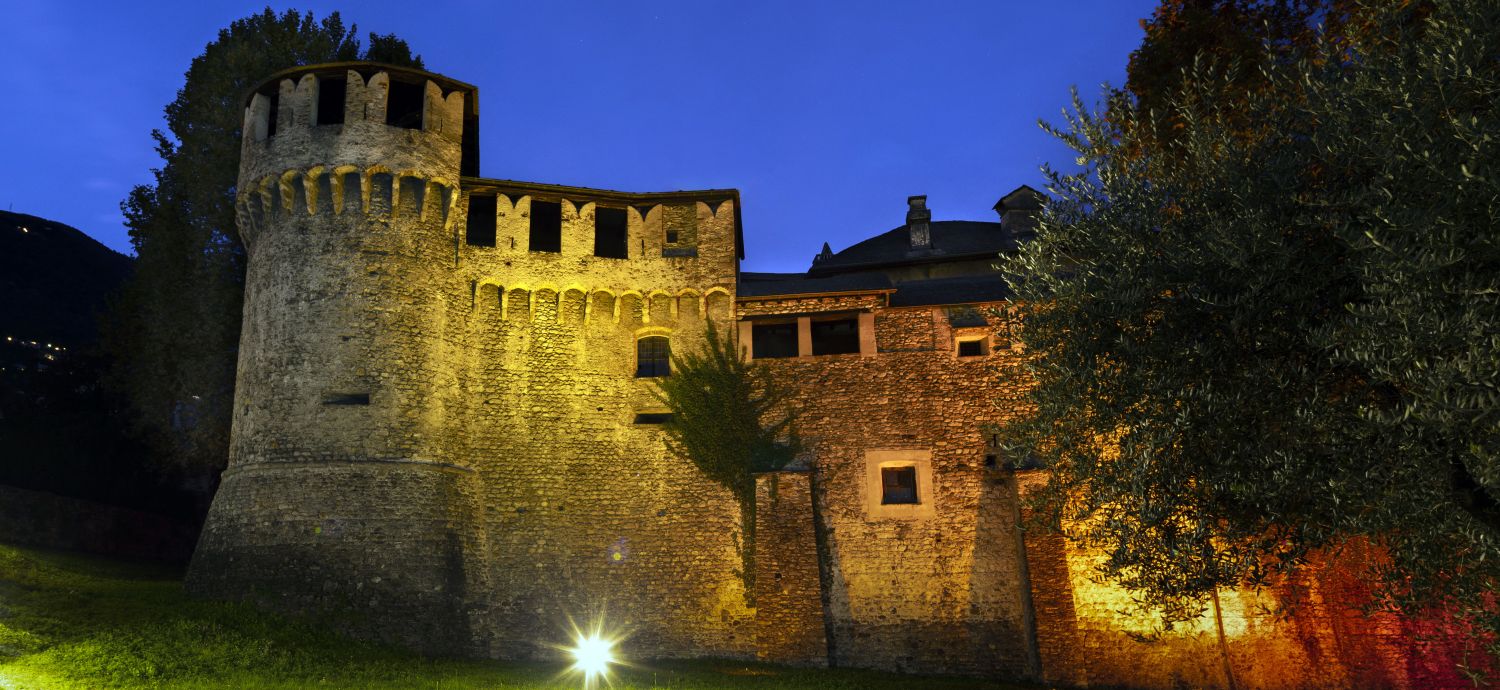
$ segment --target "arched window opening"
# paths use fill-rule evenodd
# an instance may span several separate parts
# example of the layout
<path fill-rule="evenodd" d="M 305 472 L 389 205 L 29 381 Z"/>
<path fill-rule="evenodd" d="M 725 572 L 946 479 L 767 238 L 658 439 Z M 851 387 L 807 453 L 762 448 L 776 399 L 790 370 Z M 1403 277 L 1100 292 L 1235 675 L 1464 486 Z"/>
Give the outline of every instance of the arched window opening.
<path fill-rule="evenodd" d="M 670 375 L 670 350 L 669 339 L 664 336 L 647 336 L 637 340 L 637 364 L 636 377 L 644 378 L 655 377 L 664 377 Z"/>

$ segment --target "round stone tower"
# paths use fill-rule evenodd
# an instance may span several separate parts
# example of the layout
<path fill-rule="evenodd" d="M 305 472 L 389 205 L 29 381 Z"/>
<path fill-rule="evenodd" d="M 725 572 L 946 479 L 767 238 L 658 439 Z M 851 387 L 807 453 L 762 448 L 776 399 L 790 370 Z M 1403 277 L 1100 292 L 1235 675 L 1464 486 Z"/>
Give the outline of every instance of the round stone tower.
<path fill-rule="evenodd" d="M 470 602 L 484 598 L 475 472 L 453 453 L 449 409 L 458 397 L 450 307 L 468 302 L 468 286 L 452 275 L 462 223 L 454 217 L 459 177 L 477 173 L 477 92 L 475 87 L 423 71 L 366 63 L 341 63 L 297 67 L 268 79 L 246 97 L 237 222 L 248 258 L 230 457 L 187 577 L 190 590 L 213 597 L 250 598 L 279 609 L 336 611 L 349 627 L 411 646 L 455 653 L 476 646 L 467 618 Z"/>

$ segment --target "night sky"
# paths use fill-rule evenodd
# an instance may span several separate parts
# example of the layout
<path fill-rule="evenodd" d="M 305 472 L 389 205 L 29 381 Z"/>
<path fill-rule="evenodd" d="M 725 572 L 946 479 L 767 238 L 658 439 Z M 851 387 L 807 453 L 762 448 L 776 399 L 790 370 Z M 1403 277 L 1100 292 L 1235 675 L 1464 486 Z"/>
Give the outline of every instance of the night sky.
<path fill-rule="evenodd" d="M 1088 103 L 1098 101 L 1101 83 L 1121 84 L 1128 55 L 1142 39 L 1139 23 L 1157 4 L 1148 0 L 913 2 L 408 2 L 345 3 L 342 17 L 362 32 L 397 33 L 422 55 L 428 69 L 474 84 L 480 89 L 482 176 L 633 191 L 734 187 L 742 192 L 748 271 L 802 271 L 826 240 L 835 250 L 903 224 L 907 195 L 927 193 L 934 220 L 994 220 L 993 202 L 1020 183 L 1041 187 L 1041 163 L 1070 167 L 1072 155 L 1036 125 L 1039 118 L 1057 123 L 1075 85 Z M 79 3 L 21 0 L 8 4 L 0 35 L 9 60 L 0 74 L 0 208 L 47 217 L 77 227 L 117 250 L 131 252 L 118 204 L 132 185 L 151 181 L 149 169 L 160 164 L 149 137 L 193 57 L 229 23 L 261 6 L 220 2 Z M 322 17 L 339 6 L 322 1 L 298 4 Z"/>

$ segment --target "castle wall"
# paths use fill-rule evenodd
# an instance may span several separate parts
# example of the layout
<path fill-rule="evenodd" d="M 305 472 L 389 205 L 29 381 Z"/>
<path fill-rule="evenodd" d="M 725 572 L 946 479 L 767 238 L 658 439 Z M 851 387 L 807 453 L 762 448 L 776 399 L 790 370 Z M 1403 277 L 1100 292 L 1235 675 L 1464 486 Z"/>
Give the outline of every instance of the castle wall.
<path fill-rule="evenodd" d="M 823 559 L 832 664 L 902 671 L 1026 675 L 1031 667 L 1015 516 L 1014 489 L 1002 471 L 985 467 L 986 443 L 982 427 L 1016 412 L 1006 400 L 1017 392 L 1002 389 L 993 369 L 1017 365 L 1017 356 L 1004 347 L 981 358 L 957 358 L 945 308 L 875 309 L 876 355 L 851 354 L 764 360 L 779 381 L 793 389 L 799 429 L 815 460 L 816 500 L 823 533 Z M 880 506 L 878 462 L 906 459 L 915 467 L 923 506 Z M 867 296 L 804 299 L 800 311 L 811 312 L 867 307 Z M 752 315 L 797 312 L 791 300 L 741 301 L 741 314 Z M 999 329 L 993 325 L 974 329 L 981 334 Z"/>
<path fill-rule="evenodd" d="M 729 491 L 704 477 L 690 462 L 667 452 L 659 425 L 634 423 L 637 413 L 663 410 L 651 379 L 635 377 L 637 337 L 665 334 L 676 352 L 700 348 L 708 319 L 727 327 L 735 275 L 733 203 L 679 202 L 627 209 L 629 259 L 593 257 L 594 200 L 562 198 L 562 247 L 558 253 L 528 251 L 529 214 L 534 192 L 497 197 L 496 247 L 462 246 L 456 275 L 475 292 L 451 317 L 464 324 L 464 348 L 460 359 L 463 419 L 453 452 L 467 458 L 480 477 L 490 594 L 483 603 L 492 656 L 525 657 L 555 655 L 546 644 L 568 642 L 569 619 L 582 624 L 602 616 L 606 629 L 625 633 L 624 653 L 633 657 L 754 655 L 753 618 L 739 570 L 740 511 Z M 662 216 L 691 217 L 698 256 L 663 256 Z"/>
<path fill-rule="evenodd" d="M 387 126 L 384 117 L 384 71 L 368 80 L 349 70 L 344 124 L 315 126 L 318 80 L 310 74 L 280 81 L 277 113 L 264 94 L 255 94 L 247 111 L 237 215 L 248 261 L 229 465 L 208 517 L 187 578 L 190 591 L 222 598 L 247 598 L 286 610 L 337 615 L 339 624 L 352 631 L 451 655 L 476 648 L 464 602 L 484 588 L 475 473 L 448 445 L 458 393 L 453 337 L 445 305 L 467 299 L 467 286 L 452 278 L 454 209 L 461 128 L 454 122 L 465 96 L 426 82 L 426 126 L 417 130 Z"/>
<path fill-rule="evenodd" d="M 761 474 L 756 476 L 755 583 L 755 635 L 757 655 L 762 660 L 779 663 L 824 667 L 827 663 L 826 620 L 824 616 L 819 553 L 815 529 L 811 472 L 782 471 Z"/>

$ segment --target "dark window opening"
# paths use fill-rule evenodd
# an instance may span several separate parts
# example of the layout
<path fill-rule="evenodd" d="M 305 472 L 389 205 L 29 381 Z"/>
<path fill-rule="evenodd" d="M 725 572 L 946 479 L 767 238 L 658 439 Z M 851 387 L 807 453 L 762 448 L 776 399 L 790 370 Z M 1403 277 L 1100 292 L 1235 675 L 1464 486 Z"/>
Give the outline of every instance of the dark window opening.
<path fill-rule="evenodd" d="M 678 230 L 672 229 L 666 231 L 666 244 L 676 244 L 679 240 L 679 234 Z"/>
<path fill-rule="evenodd" d="M 756 359 L 765 358 L 771 358 L 794 357 L 798 356 L 797 327 L 795 323 L 781 323 L 779 324 L 753 324 L 752 329 L 752 357 Z"/>
<path fill-rule="evenodd" d="M 858 324 L 857 319 L 841 319 L 828 321 L 815 321 L 811 323 L 812 354 L 817 355 L 856 353 L 860 352 Z"/>
<path fill-rule="evenodd" d="M 882 504 L 917 504 L 916 475 L 915 467 L 907 467 L 887 467 L 881 469 L 882 483 Z"/>
<path fill-rule="evenodd" d="M 669 412 L 654 412 L 652 413 L 636 413 L 634 420 L 634 424 L 664 424 L 670 422 L 673 418 L 673 414 Z"/>
<path fill-rule="evenodd" d="M 595 221 L 595 237 L 594 256 L 625 259 L 628 251 L 627 236 L 627 218 L 625 208 L 603 208 L 596 208 Z"/>
<path fill-rule="evenodd" d="M 469 199 L 469 205 L 466 223 L 466 242 L 470 245 L 492 247 L 496 246 L 496 222 L 497 200 L 494 195 L 471 195 Z"/>
<path fill-rule="evenodd" d="M 389 85 L 386 119 L 386 124 L 407 129 L 422 129 L 423 122 L 424 85 L 392 80 Z"/>
<path fill-rule="evenodd" d="M 341 78 L 320 78 L 318 82 L 318 92 L 317 125 L 344 124 L 345 107 L 346 80 Z"/>
<path fill-rule="evenodd" d="M 370 395 L 367 393 L 340 393 L 326 395 L 323 401 L 324 405 L 370 405 Z"/>
<path fill-rule="evenodd" d="M 279 89 L 275 89 L 269 93 L 267 138 L 275 135 L 277 130 L 277 125 L 279 106 Z"/>
<path fill-rule="evenodd" d="M 984 344 L 982 340 L 967 340 L 958 342 L 958 350 L 957 355 L 960 357 L 975 357 L 984 355 Z"/>
<path fill-rule="evenodd" d="M 561 206 L 559 202 L 550 202 L 533 200 L 531 204 L 530 217 L 530 232 L 528 249 L 532 251 L 561 252 Z"/>
<path fill-rule="evenodd" d="M 996 467 L 998 463 L 998 459 L 997 455 L 993 454 L 986 454 L 984 460 L 984 466 L 987 467 L 992 468 Z"/>
<path fill-rule="evenodd" d="M 653 377 L 664 377 L 670 375 L 670 349 L 669 338 L 662 336 L 649 336 L 641 338 L 637 341 L 637 366 L 636 377 L 646 378 Z"/>

